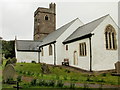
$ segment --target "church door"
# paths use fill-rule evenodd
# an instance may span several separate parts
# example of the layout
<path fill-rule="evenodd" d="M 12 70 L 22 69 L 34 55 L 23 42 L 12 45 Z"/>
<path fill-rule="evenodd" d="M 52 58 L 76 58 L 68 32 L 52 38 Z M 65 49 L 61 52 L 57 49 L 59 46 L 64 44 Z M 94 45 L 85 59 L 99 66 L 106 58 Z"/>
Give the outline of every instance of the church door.
<path fill-rule="evenodd" d="M 78 65 L 78 56 L 77 51 L 74 51 L 74 65 Z"/>

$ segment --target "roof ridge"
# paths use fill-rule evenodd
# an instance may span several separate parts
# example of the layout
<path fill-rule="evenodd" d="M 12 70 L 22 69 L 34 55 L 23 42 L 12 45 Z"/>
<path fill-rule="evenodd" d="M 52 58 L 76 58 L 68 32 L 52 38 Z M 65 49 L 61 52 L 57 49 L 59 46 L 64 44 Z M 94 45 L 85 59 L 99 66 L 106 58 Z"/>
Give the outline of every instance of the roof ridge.
<path fill-rule="evenodd" d="M 78 19 L 80 18 L 76 18 L 67 23 L 58 28 L 57 30 L 71 23 L 71 24 Z M 55 31 L 56 31 L 56 30 L 55 29 Z"/>
<path fill-rule="evenodd" d="M 101 19 L 108 16 L 109 14 L 106 15 L 101 17 L 97 19 L 95 19 L 87 23 L 82 25 L 83 26 L 77 27 L 80 28 L 91 23 Z"/>
<path fill-rule="evenodd" d="M 18 41 L 23 41 L 34 42 L 43 42 L 41 41 L 30 40 L 15 40 Z"/>

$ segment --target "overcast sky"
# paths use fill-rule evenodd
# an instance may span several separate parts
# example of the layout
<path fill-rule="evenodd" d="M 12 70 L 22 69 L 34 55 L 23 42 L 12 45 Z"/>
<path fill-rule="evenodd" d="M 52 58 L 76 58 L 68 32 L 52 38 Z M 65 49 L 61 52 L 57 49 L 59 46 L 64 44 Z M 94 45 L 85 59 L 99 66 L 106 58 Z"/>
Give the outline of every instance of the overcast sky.
<path fill-rule="evenodd" d="M 2 36 L 4 40 L 14 40 L 15 36 L 17 36 L 17 39 L 24 40 L 31 40 L 33 39 L 34 23 L 34 11 L 39 7 L 44 7 L 48 8 L 49 7 L 49 3 L 53 2 L 53 0 L 40 1 L 41 0 L 4 0 L 0 2 L 0 36 Z M 87 23 L 91 21 L 101 17 L 105 15 L 110 14 L 110 15 L 117 24 L 118 22 L 118 0 L 113 0 L 110 2 L 111 0 L 106 0 L 106 2 L 96 0 L 96 2 L 94 2 L 94 0 L 91 1 L 93 2 L 87 2 L 90 0 L 86 0 L 83 2 L 72 0 L 72 1 L 60 2 L 63 0 L 57 0 L 56 3 L 56 10 L 57 28 L 58 28 L 63 25 L 78 17 L 83 23 Z"/>

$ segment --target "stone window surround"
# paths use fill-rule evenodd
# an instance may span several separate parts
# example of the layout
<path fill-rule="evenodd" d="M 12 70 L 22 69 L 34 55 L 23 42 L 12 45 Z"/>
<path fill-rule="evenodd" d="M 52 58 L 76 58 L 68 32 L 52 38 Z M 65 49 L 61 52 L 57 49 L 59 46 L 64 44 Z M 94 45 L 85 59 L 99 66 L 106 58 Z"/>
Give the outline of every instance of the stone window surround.
<path fill-rule="evenodd" d="M 84 43 L 79 43 L 79 56 L 87 56 L 86 43 L 87 42 L 82 42 Z"/>
<path fill-rule="evenodd" d="M 105 29 L 105 39 L 106 45 L 105 43 L 106 47 L 106 50 L 117 50 L 117 44 L 116 40 L 117 42 L 116 37 L 116 32 L 114 27 L 110 24 L 108 24 Z"/>

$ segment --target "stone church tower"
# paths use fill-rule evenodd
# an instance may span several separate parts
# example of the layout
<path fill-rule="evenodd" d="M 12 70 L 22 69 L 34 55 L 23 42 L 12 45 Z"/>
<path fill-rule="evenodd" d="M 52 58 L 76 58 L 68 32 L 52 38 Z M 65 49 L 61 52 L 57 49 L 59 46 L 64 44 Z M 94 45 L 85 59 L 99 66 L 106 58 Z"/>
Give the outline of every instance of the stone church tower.
<path fill-rule="evenodd" d="M 55 3 L 51 3 L 50 5 L 49 3 L 49 8 L 42 8 L 40 7 L 35 11 L 34 16 L 34 40 L 41 40 L 45 37 L 50 33 L 54 31 L 55 31 L 56 27 L 56 4 Z"/>

